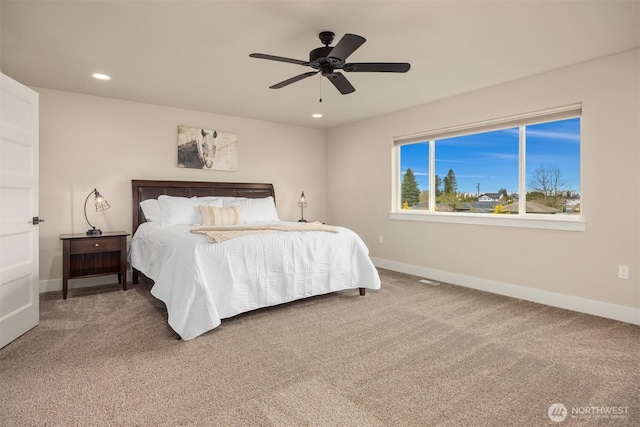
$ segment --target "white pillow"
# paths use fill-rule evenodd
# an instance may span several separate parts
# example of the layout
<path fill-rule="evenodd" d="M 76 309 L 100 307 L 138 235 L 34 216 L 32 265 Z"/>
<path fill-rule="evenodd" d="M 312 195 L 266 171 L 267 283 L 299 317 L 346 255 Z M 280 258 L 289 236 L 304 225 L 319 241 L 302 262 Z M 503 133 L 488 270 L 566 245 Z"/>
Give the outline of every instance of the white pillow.
<path fill-rule="evenodd" d="M 243 208 L 239 206 L 224 208 L 203 205 L 198 206 L 202 219 L 202 226 L 209 226 L 238 225 L 244 224 L 243 213 Z"/>
<path fill-rule="evenodd" d="M 160 205 L 157 199 L 148 199 L 139 203 L 145 217 L 146 221 L 155 222 L 161 222 L 161 217 L 162 213 Z"/>
<path fill-rule="evenodd" d="M 243 209 L 244 219 L 246 223 L 250 223 L 270 221 L 279 221 L 274 199 L 271 195 L 267 197 L 254 199 L 250 198 L 238 198 L 234 201 L 229 201 L 224 203 L 224 207 L 241 206 Z"/>
<path fill-rule="evenodd" d="M 222 200 L 211 200 L 203 202 L 196 197 L 189 198 L 160 195 L 158 199 L 161 209 L 161 225 L 189 225 L 198 224 L 202 222 L 199 210 L 197 208 L 198 205 L 204 204 L 212 206 L 222 207 Z"/>

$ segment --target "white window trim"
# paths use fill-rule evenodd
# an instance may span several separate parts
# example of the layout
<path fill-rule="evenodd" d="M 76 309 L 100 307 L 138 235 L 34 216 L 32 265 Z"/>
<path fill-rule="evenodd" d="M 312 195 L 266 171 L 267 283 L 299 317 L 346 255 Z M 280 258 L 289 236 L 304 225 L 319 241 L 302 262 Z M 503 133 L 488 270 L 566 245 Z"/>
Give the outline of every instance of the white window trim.
<path fill-rule="evenodd" d="M 513 116 L 507 118 L 491 120 L 398 137 L 394 138 L 394 145 L 392 149 L 392 206 L 388 216 L 392 220 L 399 220 L 507 227 L 542 229 L 582 232 L 586 230 L 586 221 L 584 216 L 562 216 L 526 213 L 522 214 L 503 215 L 437 212 L 420 210 L 402 210 L 400 206 L 401 182 L 398 178 L 400 174 L 400 164 L 399 147 L 402 145 L 439 139 L 446 137 L 455 136 L 511 126 L 519 126 L 540 121 L 552 121 L 572 117 L 581 116 L 582 104 L 574 104 L 566 106 Z M 522 155 L 526 147 L 526 141 L 521 127 L 520 144 L 519 151 L 520 155 L 519 166 L 521 176 L 526 176 L 524 163 Z M 429 153 L 429 170 L 435 170 L 434 144 L 430 143 Z M 519 201 L 521 213 L 526 210 L 526 198 L 521 197 Z M 520 179 L 519 186 L 520 194 L 526 194 L 526 183 Z M 435 184 L 434 174 L 431 174 L 429 188 L 434 188 Z M 430 193 L 430 207 L 434 202 L 436 196 Z"/>
<path fill-rule="evenodd" d="M 525 228 L 557 230 L 570 231 L 586 231 L 586 221 L 583 219 L 574 218 L 570 216 L 555 216 L 549 219 L 549 215 L 526 214 L 526 216 L 517 214 L 509 215 L 505 215 L 462 213 L 429 212 L 416 210 L 411 210 L 407 211 L 393 211 L 389 213 L 390 220 L 397 220 L 459 224 L 491 226 Z"/>
<path fill-rule="evenodd" d="M 407 135 L 394 137 L 394 145 L 401 145 L 426 141 L 434 139 L 441 139 L 464 135 L 484 132 L 518 126 L 527 125 L 549 121 L 554 121 L 581 116 L 582 107 L 582 103 L 578 103 L 565 106 L 516 115 L 508 117 L 488 120 L 444 128 Z"/>

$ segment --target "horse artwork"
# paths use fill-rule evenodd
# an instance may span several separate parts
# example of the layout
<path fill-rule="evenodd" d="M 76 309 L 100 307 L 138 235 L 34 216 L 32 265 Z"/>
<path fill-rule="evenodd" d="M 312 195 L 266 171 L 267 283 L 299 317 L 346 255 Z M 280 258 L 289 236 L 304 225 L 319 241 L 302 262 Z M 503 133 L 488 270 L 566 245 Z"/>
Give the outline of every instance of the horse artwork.
<path fill-rule="evenodd" d="M 178 131 L 178 167 L 187 168 L 213 170 L 237 171 L 237 164 L 238 136 L 234 133 L 183 126 L 179 126 Z"/>

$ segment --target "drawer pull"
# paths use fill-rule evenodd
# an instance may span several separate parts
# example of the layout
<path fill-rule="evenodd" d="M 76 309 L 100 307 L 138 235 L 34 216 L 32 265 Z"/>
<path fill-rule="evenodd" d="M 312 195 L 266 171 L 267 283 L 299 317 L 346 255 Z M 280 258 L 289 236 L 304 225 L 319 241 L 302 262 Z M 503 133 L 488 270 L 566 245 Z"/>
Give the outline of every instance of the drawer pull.
<path fill-rule="evenodd" d="M 96 242 L 95 247 L 99 247 L 99 244 L 97 243 Z"/>

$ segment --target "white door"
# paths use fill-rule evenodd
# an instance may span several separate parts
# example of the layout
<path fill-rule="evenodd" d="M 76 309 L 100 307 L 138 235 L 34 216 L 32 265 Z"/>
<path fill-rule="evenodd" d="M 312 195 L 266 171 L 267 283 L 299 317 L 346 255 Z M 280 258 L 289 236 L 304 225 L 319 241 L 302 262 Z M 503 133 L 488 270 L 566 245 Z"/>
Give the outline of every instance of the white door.
<path fill-rule="evenodd" d="M 33 225 L 34 217 L 38 217 L 39 100 L 37 93 L 6 76 L 0 73 L 0 349 L 35 326 L 39 323 L 39 238 L 38 225 Z"/>

